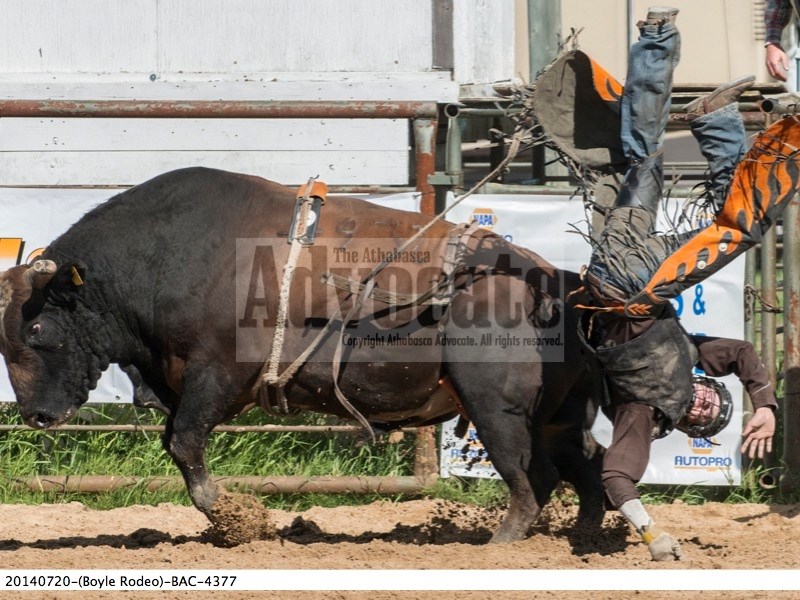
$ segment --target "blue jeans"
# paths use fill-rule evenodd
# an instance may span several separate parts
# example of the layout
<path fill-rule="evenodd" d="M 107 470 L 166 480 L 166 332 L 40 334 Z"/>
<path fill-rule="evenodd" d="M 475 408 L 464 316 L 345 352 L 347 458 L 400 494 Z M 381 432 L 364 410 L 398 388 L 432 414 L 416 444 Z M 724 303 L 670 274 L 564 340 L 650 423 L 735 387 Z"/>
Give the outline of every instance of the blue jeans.
<path fill-rule="evenodd" d="M 640 27 L 640 38 L 630 49 L 627 76 L 620 108 L 621 120 L 621 137 L 624 153 L 630 164 L 634 165 L 656 154 L 662 147 L 669 116 L 673 72 L 680 59 L 681 35 L 673 23 L 661 26 L 653 25 Z M 709 163 L 709 180 L 716 197 L 718 211 L 724 201 L 733 173 L 745 150 L 745 133 L 744 124 L 736 105 L 732 104 L 691 121 L 691 130 L 699 145 L 700 151 Z"/>
<path fill-rule="evenodd" d="M 669 113 L 674 69 L 680 60 L 680 34 L 674 24 L 641 26 L 639 39 L 630 49 L 627 73 L 621 105 L 621 138 L 624 153 L 630 164 L 635 164 L 654 155 L 662 146 Z"/>
<path fill-rule="evenodd" d="M 627 77 L 621 104 L 621 134 L 623 149 L 630 165 L 616 202 L 594 247 L 588 270 L 590 287 L 597 298 L 617 303 L 633 296 L 646 285 L 664 260 L 693 236 L 694 232 L 677 235 L 656 235 L 655 219 L 661 199 L 661 152 L 670 109 L 673 71 L 680 58 L 680 34 L 673 24 L 640 27 L 640 40 L 631 47 Z M 732 104 L 693 120 L 691 128 L 703 155 L 709 162 L 710 184 L 717 213 L 725 200 L 734 170 L 744 153 L 745 134 L 743 121 L 736 105 Z"/>
<path fill-rule="evenodd" d="M 671 102 L 673 71 L 680 58 L 680 34 L 674 24 L 640 26 L 640 38 L 630 49 L 627 75 L 620 107 L 622 148 L 629 164 L 625 179 L 593 252 L 588 268 L 590 290 L 599 299 L 614 302 L 623 301 L 641 289 L 671 249 L 663 247 L 664 238 L 654 235 L 654 222 L 661 199 L 663 178 L 661 153 Z"/>
<path fill-rule="evenodd" d="M 709 166 L 709 182 L 714 195 L 715 212 L 719 212 L 725 200 L 735 168 L 744 155 L 746 134 L 742 117 L 736 104 L 729 105 L 695 119 L 691 124 L 691 130 L 698 143 L 701 152 L 708 162 Z"/>

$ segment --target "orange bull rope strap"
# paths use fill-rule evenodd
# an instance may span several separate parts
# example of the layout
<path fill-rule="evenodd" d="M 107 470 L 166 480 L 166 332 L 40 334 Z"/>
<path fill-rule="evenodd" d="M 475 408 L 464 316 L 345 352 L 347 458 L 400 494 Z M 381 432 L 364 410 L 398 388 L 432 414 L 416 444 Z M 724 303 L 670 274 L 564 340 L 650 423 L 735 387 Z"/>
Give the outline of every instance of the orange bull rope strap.
<path fill-rule="evenodd" d="M 682 291 L 712 275 L 761 240 L 762 236 L 779 218 L 783 210 L 797 193 L 800 174 L 800 120 L 794 114 L 780 120 L 758 135 L 751 148 L 736 168 L 730 189 L 722 209 L 711 224 L 699 232 L 665 260 L 642 290 L 626 302 L 624 309 L 627 316 L 640 317 L 657 313 L 665 302 L 678 296 Z"/>
<path fill-rule="evenodd" d="M 308 182 L 299 188 L 296 195 L 297 199 L 287 240 L 290 244 L 296 239 L 303 245 L 312 245 L 315 239 L 322 205 L 324 204 L 328 190 L 328 185 L 311 177 Z"/>

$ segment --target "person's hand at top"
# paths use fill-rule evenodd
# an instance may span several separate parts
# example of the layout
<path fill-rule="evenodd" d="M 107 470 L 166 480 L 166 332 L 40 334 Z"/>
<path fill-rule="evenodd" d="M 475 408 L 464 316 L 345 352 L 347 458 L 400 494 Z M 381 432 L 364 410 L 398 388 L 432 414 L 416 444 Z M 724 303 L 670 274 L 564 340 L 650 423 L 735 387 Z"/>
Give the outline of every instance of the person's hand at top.
<path fill-rule="evenodd" d="M 789 67 L 789 61 L 788 57 L 783 49 L 779 44 L 772 43 L 766 46 L 766 66 L 769 73 L 772 77 L 781 81 L 786 81 Z"/>

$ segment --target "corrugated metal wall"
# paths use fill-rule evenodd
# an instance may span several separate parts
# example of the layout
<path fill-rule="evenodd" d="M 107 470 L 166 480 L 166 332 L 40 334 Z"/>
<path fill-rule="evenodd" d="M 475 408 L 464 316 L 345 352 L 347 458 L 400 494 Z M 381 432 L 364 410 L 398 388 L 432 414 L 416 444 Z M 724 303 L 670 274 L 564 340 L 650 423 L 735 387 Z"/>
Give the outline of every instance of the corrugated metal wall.
<path fill-rule="evenodd" d="M 0 97 L 19 99 L 330 100 L 420 100 L 444 103 L 458 101 L 460 84 L 483 84 L 512 77 L 514 69 L 514 0 L 461 0 L 437 5 L 435 0 L 111 0 L 4 0 L 0 31 Z M 348 120 L 314 119 L 296 120 L 68 119 L 0 119 L 0 185 L 128 185 L 179 166 L 206 165 L 257 174 L 292 185 L 317 174 L 331 184 L 409 184 L 410 143 L 409 122 L 391 119 Z M 453 57 L 448 70 L 434 67 L 434 55 Z M 440 27 L 434 39 L 433 23 Z"/>
<path fill-rule="evenodd" d="M 411 72 L 431 70 L 431 0 L 406 0 L 402 2 L 346 0 L 4 0 L 0 32 L 0 73 L 221 73 L 243 77 L 259 73 L 296 71 L 301 72 Z"/>

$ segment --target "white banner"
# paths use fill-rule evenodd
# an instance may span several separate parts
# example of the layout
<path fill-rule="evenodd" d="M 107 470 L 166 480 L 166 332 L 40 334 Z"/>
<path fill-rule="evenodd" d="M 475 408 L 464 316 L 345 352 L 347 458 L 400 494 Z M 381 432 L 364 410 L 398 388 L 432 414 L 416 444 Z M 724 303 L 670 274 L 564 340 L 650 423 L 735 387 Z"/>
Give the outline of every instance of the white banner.
<path fill-rule="evenodd" d="M 473 195 L 462 202 L 448 216 L 449 220 L 459 222 L 476 218 L 484 226 L 514 243 L 530 248 L 558 267 L 576 271 L 590 259 L 590 246 L 569 224 L 574 224 L 586 232 L 586 219 L 581 199 L 562 196 L 498 195 Z M 693 440 L 678 431 L 653 443 L 650 462 L 641 482 L 670 484 L 737 485 L 741 480 L 741 457 L 739 451 L 742 416 L 742 387 L 735 375 L 721 379 L 731 391 L 734 401 L 734 412 L 731 425 L 712 440 L 715 445 L 702 440 Z M 689 333 L 742 339 L 743 335 L 743 311 L 744 259 L 743 255 L 712 277 L 686 291 L 673 303 L 684 327 Z M 472 426 L 463 438 L 455 438 L 454 429 L 457 419 L 443 425 L 441 456 L 441 476 L 497 477 Z M 593 430 L 596 439 L 607 447 L 611 438 L 611 424 L 601 414 Z"/>

